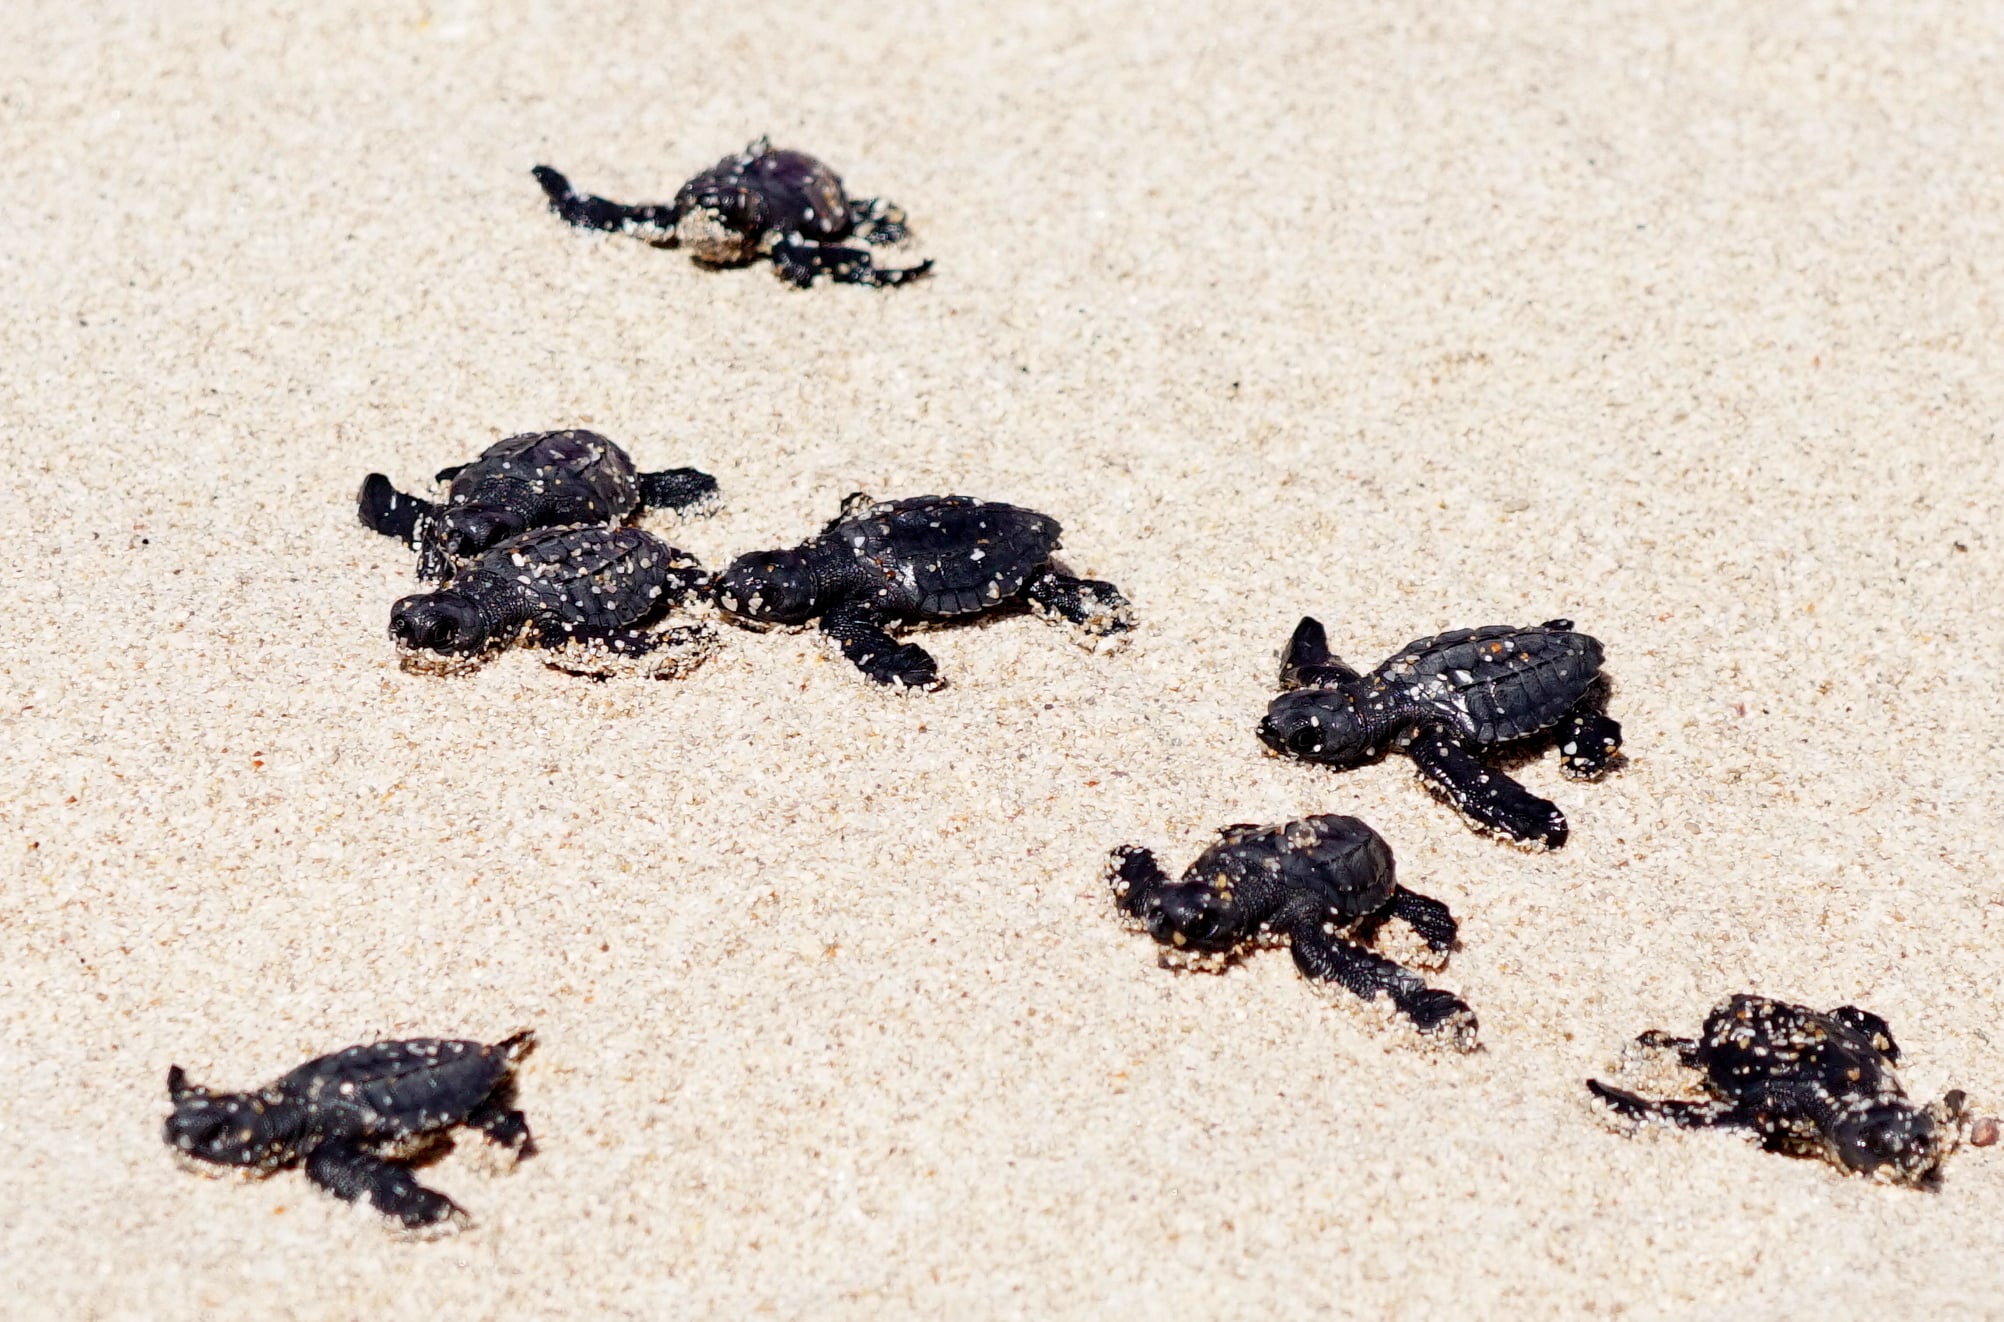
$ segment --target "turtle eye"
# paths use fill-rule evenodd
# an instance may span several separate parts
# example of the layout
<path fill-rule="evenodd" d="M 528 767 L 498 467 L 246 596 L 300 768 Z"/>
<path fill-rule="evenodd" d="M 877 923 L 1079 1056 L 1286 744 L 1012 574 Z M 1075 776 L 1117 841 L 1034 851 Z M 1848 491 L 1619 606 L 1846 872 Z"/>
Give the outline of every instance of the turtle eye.
<path fill-rule="evenodd" d="M 1209 950 L 1229 937 L 1229 922 L 1226 910 L 1216 897 L 1203 891 L 1186 891 L 1164 898 L 1162 916 L 1165 932 L 1177 945 Z"/>
<path fill-rule="evenodd" d="M 1322 746 L 1321 732 L 1313 725 L 1305 725 L 1298 728 L 1287 737 L 1287 744 L 1290 751 L 1299 754 L 1319 752 Z"/>
<path fill-rule="evenodd" d="M 1181 926 L 1187 939 L 1196 943 L 1204 943 L 1215 939 L 1220 930 L 1220 915 L 1205 907 L 1185 916 Z"/>

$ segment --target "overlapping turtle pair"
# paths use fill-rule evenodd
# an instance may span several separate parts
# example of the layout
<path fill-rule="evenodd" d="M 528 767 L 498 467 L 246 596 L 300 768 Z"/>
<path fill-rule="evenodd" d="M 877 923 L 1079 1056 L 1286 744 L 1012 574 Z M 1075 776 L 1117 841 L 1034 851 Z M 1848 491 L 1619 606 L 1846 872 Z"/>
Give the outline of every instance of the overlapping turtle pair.
<path fill-rule="evenodd" d="M 1558 849 L 1569 834 L 1564 814 L 1483 759 L 1548 735 L 1559 743 L 1564 769 L 1577 779 L 1603 775 L 1620 751 L 1620 726 L 1605 715 L 1601 644 L 1562 619 L 1531 628 L 1487 626 L 1416 639 L 1366 676 L 1332 655 L 1322 624 L 1304 617 L 1282 653 L 1277 696 L 1258 727 L 1259 738 L 1276 753 L 1339 767 L 1353 767 L 1393 750 L 1410 754 L 1425 779 L 1473 823 L 1520 843 Z M 1476 1016 L 1466 1003 L 1368 947 L 1384 931 L 1406 929 L 1420 937 L 1419 960 L 1438 967 L 1455 944 L 1457 925 L 1446 906 L 1397 885 L 1392 851 L 1379 834 L 1354 816 L 1320 815 L 1275 826 L 1229 825 L 1177 882 L 1170 882 L 1149 851 L 1130 845 L 1114 850 L 1107 872 L 1119 911 L 1165 946 L 1165 966 L 1220 971 L 1242 950 L 1266 944 L 1288 944 L 1303 975 L 1388 1006 L 1421 1034 L 1465 1052 L 1478 1046 Z"/>
<path fill-rule="evenodd" d="M 417 668 L 458 669 L 516 642 L 552 650 L 551 664 L 581 673 L 604 674 L 641 658 L 657 677 L 685 674 L 715 650 L 715 634 L 702 619 L 671 627 L 678 608 L 711 602 L 748 627 L 797 626 L 813 621 L 871 681 L 914 689 L 939 687 L 937 664 L 920 645 L 896 641 L 895 626 L 956 620 L 1020 605 L 1071 624 L 1086 644 L 1095 648 L 1132 627 L 1128 601 L 1112 584 L 1071 576 L 1053 561 L 1062 528 L 1054 518 L 1016 506 L 950 494 L 883 502 L 853 494 L 820 533 L 797 546 L 742 555 L 714 582 L 695 557 L 626 522 L 650 506 L 686 510 L 711 498 L 716 481 L 692 468 L 640 474 L 622 448 L 596 432 L 558 431 L 508 437 L 465 466 L 441 471 L 446 488 L 437 502 L 403 494 L 379 473 L 366 477 L 357 502 L 363 524 L 415 547 L 420 577 L 445 580 L 444 587 L 403 598 L 392 607 L 390 632 L 407 663 Z"/>

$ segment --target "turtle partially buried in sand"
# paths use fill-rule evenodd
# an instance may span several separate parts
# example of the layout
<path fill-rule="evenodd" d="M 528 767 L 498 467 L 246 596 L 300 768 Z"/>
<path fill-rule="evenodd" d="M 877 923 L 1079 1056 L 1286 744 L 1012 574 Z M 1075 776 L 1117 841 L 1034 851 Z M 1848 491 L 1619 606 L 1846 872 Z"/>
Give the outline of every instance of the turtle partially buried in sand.
<path fill-rule="evenodd" d="M 463 1220 L 464 1214 L 448 1197 L 417 1182 L 409 1163 L 445 1139 L 450 1130 L 464 1125 L 515 1161 L 534 1150 L 524 1115 L 512 1106 L 514 1066 L 533 1048 L 534 1034 L 525 1031 L 493 1044 L 464 1040 L 417 1039 L 358 1045 L 305 1063 L 264 1088 L 238 1093 L 218 1093 L 190 1083 L 179 1066 L 169 1069 L 168 1090 L 172 1108 L 163 1130 L 165 1144 L 197 1170 L 261 1177 L 301 1163 L 311 1183 L 345 1202 L 362 1201 L 410 1229 L 432 1228 Z"/>
<path fill-rule="evenodd" d="M 390 633 L 406 668 L 446 672 L 470 668 L 515 642 L 548 650 L 548 665 L 574 673 L 599 676 L 634 670 L 661 678 L 679 677 L 702 663 L 715 649 L 715 632 L 704 622 L 664 628 L 673 609 L 706 589 L 707 580 L 698 561 L 642 529 L 581 526 L 537 530 L 503 542 L 462 568 L 441 590 L 405 596 L 391 608 Z"/>
<path fill-rule="evenodd" d="M 1460 1052 L 1477 1047 L 1477 1018 L 1465 1002 L 1450 992 L 1429 987 L 1417 973 L 1366 947 L 1395 919 L 1412 930 L 1424 948 L 1423 960 L 1443 964 L 1456 939 L 1458 925 L 1445 904 L 1397 885 L 1394 855 L 1379 833 L 1355 817 L 1330 814 L 1270 826 L 1236 825 L 1221 828 L 1218 839 L 1173 883 L 1148 849 L 1129 845 L 1114 850 L 1106 868 L 1116 907 L 1130 922 L 1162 944 L 1161 963 L 1170 968 L 1219 972 L 1246 949 L 1286 943 L 1302 976 L 1322 985 L 1337 984 L 1369 1002 L 1381 997 L 1417 1031 Z"/>
<path fill-rule="evenodd" d="M 470 463 L 442 469 L 435 478 L 446 487 L 439 500 L 430 501 L 398 491 L 382 473 L 367 474 L 357 498 L 360 521 L 376 532 L 400 539 L 419 553 L 417 575 L 428 582 L 449 578 L 457 566 L 508 539 L 539 528 L 592 523 L 616 525 L 647 507 L 680 511 L 696 508 L 714 496 L 718 485 L 712 476 L 690 467 L 640 473 L 624 449 L 598 432 L 576 429 L 519 434 L 496 442 Z"/>
<path fill-rule="evenodd" d="M 1569 836 L 1565 814 L 1483 759 L 1483 755 L 1551 730 L 1560 748 L 1563 774 L 1586 781 L 1602 776 L 1621 749 L 1621 726 L 1605 715 L 1601 643 L 1561 618 L 1533 627 L 1491 625 L 1416 639 L 1365 676 L 1332 655 L 1321 623 L 1304 617 L 1283 653 L 1279 679 L 1283 692 L 1271 702 L 1257 734 L 1279 754 L 1342 768 L 1354 767 L 1391 750 L 1409 755 L 1423 778 L 1476 827 L 1496 831 L 1517 843 L 1558 849 Z"/>
<path fill-rule="evenodd" d="M 1950 1090 L 1940 1102 L 1925 1106 L 1912 1103 L 1893 1071 L 1901 1056 L 1885 1019 L 1848 1004 L 1827 1012 L 1752 994 L 1739 994 L 1714 1007 L 1695 1040 L 1653 1031 L 1638 1036 L 1623 1055 L 1623 1073 L 1638 1074 L 1672 1064 L 1687 1098 L 1655 1099 L 1590 1078 L 1586 1087 L 1612 1115 L 1628 1122 L 1660 1124 L 1685 1129 L 1722 1128 L 1743 1130 L 1770 1151 L 1826 1160 L 1841 1170 L 1891 1184 L 1936 1187 L 1943 1161 L 1959 1147 L 1970 1121 L 1963 1092 Z M 1975 1145 L 1995 1142 L 1995 1121 L 1976 1120 Z"/>
<path fill-rule="evenodd" d="M 917 644 L 901 644 L 887 631 L 891 625 L 950 622 L 1022 603 L 1074 626 L 1082 643 L 1096 650 L 1133 626 L 1128 600 L 1110 583 L 1072 577 L 1054 566 L 1051 556 L 1059 547 L 1060 524 L 1047 515 L 1016 506 L 955 495 L 914 497 L 885 503 L 857 492 L 846 499 L 839 514 L 816 537 L 793 548 L 757 552 L 738 557 L 717 580 L 716 599 L 725 611 L 755 625 L 801 625 L 819 617 L 821 629 L 866 676 L 877 683 L 928 690 L 941 684 L 934 658 Z"/>
<path fill-rule="evenodd" d="M 556 215 L 575 227 L 629 234 L 660 247 L 685 247 L 698 262 L 715 267 L 739 266 L 770 258 L 779 276 L 803 289 L 823 274 L 838 283 L 885 287 L 912 282 L 931 270 L 930 260 L 897 270 L 876 266 L 871 250 L 904 243 L 909 236 L 904 212 L 884 199 L 850 199 L 839 177 L 825 163 L 803 152 L 772 148 L 764 137 L 685 182 L 672 203 L 628 205 L 577 192 L 564 175 L 542 164 L 532 170 Z"/>

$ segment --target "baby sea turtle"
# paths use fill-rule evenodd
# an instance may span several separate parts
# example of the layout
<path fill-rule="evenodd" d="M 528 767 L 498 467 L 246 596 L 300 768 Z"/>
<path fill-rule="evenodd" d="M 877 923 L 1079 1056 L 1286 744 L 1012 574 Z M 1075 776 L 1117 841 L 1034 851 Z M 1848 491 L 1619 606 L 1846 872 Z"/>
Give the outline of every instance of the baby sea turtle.
<path fill-rule="evenodd" d="M 1744 993 L 1715 1007 L 1696 1041 L 1653 1031 L 1640 1035 L 1624 1054 L 1623 1070 L 1637 1073 L 1668 1058 L 1682 1072 L 1699 1071 L 1698 1100 L 1651 1100 L 1590 1078 L 1587 1088 L 1619 1118 L 1691 1129 L 1716 1127 L 1748 1129 L 1768 1151 L 1825 1158 L 1843 1170 L 1890 1183 L 1931 1187 L 1939 1184 L 1941 1162 L 1960 1145 L 1966 1096 L 1957 1089 L 1928 1107 L 1913 1105 L 1892 1071 L 1900 1053 L 1883 1018 L 1849 1005 L 1827 1012 Z"/>
<path fill-rule="evenodd" d="M 1074 624 L 1089 647 L 1133 627 L 1128 602 L 1111 583 L 1073 578 L 1055 567 L 1050 558 L 1059 545 L 1060 524 L 1049 516 L 1011 505 L 958 496 L 919 496 L 882 504 L 856 492 L 818 536 L 792 549 L 757 552 L 738 557 L 717 581 L 717 601 L 726 611 L 757 624 L 800 625 L 814 618 L 850 661 L 876 682 L 930 690 L 940 685 L 934 658 L 916 644 L 898 644 L 886 630 L 892 622 L 935 622 L 964 618 L 1021 601 Z"/>
<path fill-rule="evenodd" d="M 435 478 L 447 488 L 436 503 L 398 492 L 381 473 L 368 474 L 357 499 L 363 525 L 403 541 L 419 552 L 418 575 L 429 582 L 448 578 L 458 564 L 512 537 L 539 528 L 576 524 L 623 522 L 643 507 L 688 510 L 715 494 L 715 478 L 691 467 L 641 473 L 621 446 L 596 432 L 575 429 L 521 434 L 497 442 L 468 464 L 444 468 Z"/>
<path fill-rule="evenodd" d="M 511 1106 L 515 1065 L 533 1047 L 533 1033 L 525 1031 L 490 1045 L 468 1040 L 415 1039 L 359 1045 L 307 1062 L 266 1087 L 243 1093 L 218 1093 L 189 1083 L 180 1066 L 169 1069 L 168 1090 L 173 1109 L 163 1128 L 165 1143 L 189 1162 L 261 1177 L 302 1162 L 309 1181 L 346 1202 L 364 1199 L 379 1212 L 415 1229 L 465 1217 L 449 1198 L 418 1183 L 408 1164 L 458 1126 L 466 1126 L 516 1160 L 534 1151 L 525 1117 Z"/>
<path fill-rule="evenodd" d="M 854 243 L 875 247 L 900 243 L 909 236 L 904 211 L 881 199 L 849 199 L 838 176 L 825 164 L 806 153 L 775 149 L 763 137 L 685 183 L 672 203 L 629 206 L 575 192 L 564 175 L 544 165 L 532 171 L 558 217 L 580 228 L 624 232 L 659 246 L 684 246 L 702 264 L 737 267 L 769 257 L 782 277 L 798 287 L 808 287 L 817 275 L 826 274 L 839 283 L 893 287 L 919 278 L 932 268 L 930 260 L 902 270 L 875 267 L 870 252 Z"/>
<path fill-rule="evenodd" d="M 667 679 L 695 669 L 714 649 L 714 632 L 702 624 L 666 629 L 657 627 L 673 608 L 708 585 L 698 561 L 642 529 L 588 525 L 536 530 L 505 541 L 468 564 L 441 590 L 403 597 L 391 610 L 390 632 L 408 668 L 447 671 L 462 669 L 519 640 L 557 652 L 549 664 L 575 673 L 601 675 L 625 668 L 631 659 L 652 657 L 647 673 Z"/>
<path fill-rule="evenodd" d="M 1603 651 L 1598 639 L 1573 631 L 1572 620 L 1554 619 L 1534 628 L 1494 625 L 1417 639 L 1365 676 L 1331 655 L 1321 623 L 1304 617 L 1282 656 L 1279 680 L 1283 693 L 1272 701 L 1258 731 L 1261 739 L 1278 753 L 1346 769 L 1392 749 L 1410 755 L 1424 779 L 1477 826 L 1499 831 L 1517 842 L 1559 849 L 1568 837 L 1568 824 L 1558 808 L 1482 761 L 1479 754 L 1555 728 L 1565 774 L 1572 779 L 1596 779 L 1620 750 L 1621 726 L 1604 714 L 1605 684 L 1599 680 Z"/>
<path fill-rule="evenodd" d="M 1394 856 L 1383 838 L 1355 816 L 1317 815 L 1275 826 L 1239 825 L 1223 827 L 1217 840 L 1172 884 L 1148 849 L 1126 845 L 1113 851 L 1106 871 L 1120 912 L 1166 948 L 1160 958 L 1165 967 L 1219 972 L 1245 947 L 1288 943 L 1300 973 L 1317 983 L 1338 983 L 1368 1002 L 1381 995 L 1419 1031 L 1462 1052 L 1477 1046 L 1477 1017 L 1460 997 L 1428 986 L 1416 973 L 1367 948 L 1393 918 L 1401 920 L 1422 940 L 1431 963 L 1443 963 L 1456 938 L 1457 924 L 1445 904 L 1397 885 Z"/>

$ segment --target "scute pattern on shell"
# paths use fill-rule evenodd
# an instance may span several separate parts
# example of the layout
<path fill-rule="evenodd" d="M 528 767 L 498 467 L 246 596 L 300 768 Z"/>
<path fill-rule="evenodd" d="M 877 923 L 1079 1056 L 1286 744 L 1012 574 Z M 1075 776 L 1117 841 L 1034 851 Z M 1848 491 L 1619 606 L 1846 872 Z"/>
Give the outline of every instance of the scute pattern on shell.
<path fill-rule="evenodd" d="M 1510 741 L 1549 729 L 1564 717 L 1600 671 L 1604 653 L 1597 639 L 1574 632 L 1497 625 L 1449 632 L 1413 641 L 1380 668 L 1387 682 L 1408 684 L 1416 700 L 1434 709 L 1479 743 L 1490 744 Z"/>
<path fill-rule="evenodd" d="M 461 586 L 470 591 L 476 578 L 495 578 L 511 584 L 532 603 L 537 622 L 572 630 L 609 631 L 637 624 L 658 613 L 672 587 L 678 598 L 699 580 L 700 568 L 695 561 L 641 529 L 586 527 L 537 530 L 496 547 L 464 575 Z"/>
<path fill-rule="evenodd" d="M 599 433 L 578 429 L 516 435 L 496 443 L 450 478 L 444 503 L 448 507 L 495 500 L 518 502 L 525 496 L 546 502 L 556 495 L 566 507 L 564 523 L 609 522 L 627 516 L 639 502 L 638 472 L 626 451 Z"/>
<path fill-rule="evenodd" d="M 490 1093 L 509 1066 L 508 1053 L 471 1040 L 413 1039 L 354 1046 L 302 1065 L 279 1080 L 277 1089 L 316 1108 L 322 1130 L 375 1138 L 403 1138 L 457 1124 Z"/>
<path fill-rule="evenodd" d="M 1034 572 L 1043 567 L 1059 544 L 1060 524 L 1049 516 L 1011 505 L 947 496 L 915 498 L 879 505 L 863 517 L 838 524 L 822 536 L 851 545 L 857 558 L 875 567 L 885 580 L 889 604 L 918 618 L 949 618 L 989 609 L 1020 594 Z"/>

